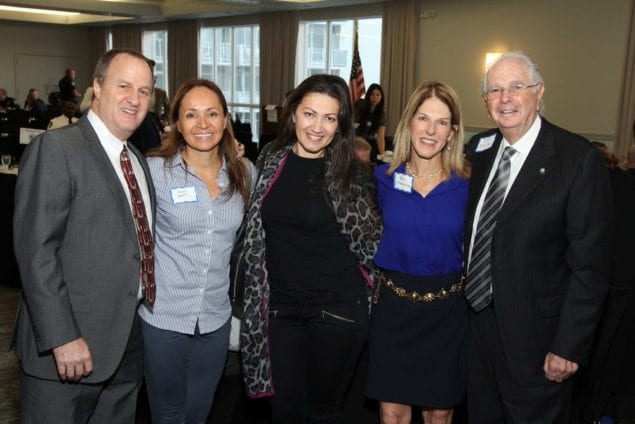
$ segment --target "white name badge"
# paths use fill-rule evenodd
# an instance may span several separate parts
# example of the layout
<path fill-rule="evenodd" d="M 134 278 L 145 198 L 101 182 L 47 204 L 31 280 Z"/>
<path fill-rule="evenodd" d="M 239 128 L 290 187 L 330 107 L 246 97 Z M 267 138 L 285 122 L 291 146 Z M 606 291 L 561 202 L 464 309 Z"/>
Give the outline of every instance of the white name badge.
<path fill-rule="evenodd" d="M 190 202 L 197 202 L 197 196 L 194 185 L 188 187 L 182 187 L 171 189 L 171 195 L 173 203 L 176 204 Z"/>
<path fill-rule="evenodd" d="M 491 148 L 494 143 L 495 139 L 495 135 L 490 135 L 492 136 L 482 138 L 480 139 L 478 144 L 476 148 L 476 152 L 480 152 L 488 149 Z"/>
<path fill-rule="evenodd" d="M 410 193 L 412 192 L 413 180 L 412 176 L 401 173 L 396 172 L 394 175 L 394 189 L 405 192 Z"/>

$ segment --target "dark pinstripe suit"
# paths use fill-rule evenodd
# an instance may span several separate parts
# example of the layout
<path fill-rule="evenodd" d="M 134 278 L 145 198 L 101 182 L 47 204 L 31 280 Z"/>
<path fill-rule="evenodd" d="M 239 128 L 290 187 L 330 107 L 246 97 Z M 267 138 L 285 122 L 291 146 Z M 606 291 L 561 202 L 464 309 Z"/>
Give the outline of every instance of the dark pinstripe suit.
<path fill-rule="evenodd" d="M 544 119 L 535 143 L 511 188 L 500 211 L 492 241 L 492 278 L 494 306 L 484 314 L 472 314 L 470 346 L 471 354 L 485 337 L 483 330 L 498 339 L 497 343 L 480 345 L 493 349 L 499 348 L 488 373 L 496 380 L 505 372 L 506 380 L 521 388 L 535 388 L 555 387 L 557 393 L 558 384 L 547 381 L 542 367 L 548 351 L 579 364 L 584 364 L 608 286 L 608 255 L 611 208 L 609 181 L 605 163 L 598 152 L 585 139 L 553 125 Z M 473 137 L 467 147 L 467 155 L 473 166 L 468 206 L 465 252 L 468 251 L 473 229 L 474 214 L 502 138 L 499 130 L 491 130 Z M 483 379 L 484 361 L 470 361 L 470 384 L 479 384 Z M 479 140 L 496 133 L 495 141 L 491 148 L 476 153 Z M 529 390 L 520 402 L 530 410 L 534 397 L 549 391 L 540 389 L 533 392 Z M 515 422 L 533 422 L 520 410 Z M 496 389 L 504 404 L 506 394 L 498 381 Z M 471 402 L 483 402 L 484 398 L 477 393 Z M 545 417 L 534 422 L 550 422 Z M 484 323 L 489 318 L 489 329 Z M 477 390 L 486 394 L 486 388 Z"/>

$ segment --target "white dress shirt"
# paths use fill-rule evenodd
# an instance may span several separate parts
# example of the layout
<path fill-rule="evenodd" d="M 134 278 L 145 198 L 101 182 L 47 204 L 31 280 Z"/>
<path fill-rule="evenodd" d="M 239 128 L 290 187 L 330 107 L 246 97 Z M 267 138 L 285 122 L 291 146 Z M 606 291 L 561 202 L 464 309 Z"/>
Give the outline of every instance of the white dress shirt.
<path fill-rule="evenodd" d="M 87 117 L 96 133 L 100 142 L 106 153 L 121 184 L 128 201 L 131 212 L 133 214 L 132 200 L 129 188 L 124 176 L 120 161 L 120 156 L 123 149 L 127 144 L 125 140 L 120 140 L 111 133 L 97 114 L 90 110 Z M 149 227 L 151 232 L 153 228 L 153 217 L 150 197 L 147 180 L 144 172 L 136 155 L 130 152 L 129 156 L 135 176 L 143 198 Z M 141 272 L 138 294 L 140 300 L 143 296 L 142 289 Z"/>
<path fill-rule="evenodd" d="M 101 119 L 90 109 L 87 117 L 98 136 L 99 140 L 107 155 L 117 175 L 128 200 L 129 206 L 132 213 L 132 202 L 131 195 L 120 164 L 120 156 L 123 149 L 127 144 L 125 140 L 120 140 L 111 133 Z M 148 186 L 144 171 L 138 159 L 135 154 L 131 153 L 129 155 L 135 176 L 139 185 L 143 198 L 149 225 L 151 230 L 153 227 L 153 217 Z"/>
<path fill-rule="evenodd" d="M 506 189 L 503 204 L 508 194 L 524 163 L 535 143 L 541 127 L 541 117 L 538 115 L 529 129 L 521 138 L 512 145 L 504 137 L 499 145 L 494 162 L 492 165 L 487 181 L 481 193 L 475 212 L 472 229 L 468 263 L 472 253 L 476 233 L 477 233 L 480 216 L 481 211 L 485 197 L 506 147 L 511 146 L 517 151 L 510 159 L 510 171 L 509 180 Z"/>

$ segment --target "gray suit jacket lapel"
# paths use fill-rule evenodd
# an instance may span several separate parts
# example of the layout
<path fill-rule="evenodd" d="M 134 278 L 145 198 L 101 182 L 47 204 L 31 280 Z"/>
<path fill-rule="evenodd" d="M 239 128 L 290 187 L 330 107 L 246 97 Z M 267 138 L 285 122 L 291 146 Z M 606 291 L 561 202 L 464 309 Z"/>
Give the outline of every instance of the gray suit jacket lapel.
<path fill-rule="evenodd" d="M 113 195 L 113 197 L 118 206 L 125 223 L 133 240 L 137 243 L 137 234 L 131 210 L 126 195 L 112 164 L 102 146 L 95 131 L 86 117 L 82 117 L 78 123 L 83 135 L 83 143 L 92 159 L 94 160 L 96 169 L 103 177 Z"/>

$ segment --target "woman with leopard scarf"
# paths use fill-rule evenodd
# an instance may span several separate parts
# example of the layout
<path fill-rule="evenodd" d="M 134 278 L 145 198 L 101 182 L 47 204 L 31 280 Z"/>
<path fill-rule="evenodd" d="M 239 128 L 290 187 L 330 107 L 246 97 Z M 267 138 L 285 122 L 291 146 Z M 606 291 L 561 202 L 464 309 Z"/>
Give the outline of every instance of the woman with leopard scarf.
<path fill-rule="evenodd" d="M 342 401 L 367 338 L 369 297 L 373 289 L 373 259 L 381 231 L 381 221 L 376 204 L 374 183 L 371 174 L 355 157 L 351 101 L 346 83 L 338 76 L 316 75 L 308 78 L 292 92 L 282 116 L 279 138 L 261 152 L 257 165 L 259 172 L 248 210 L 245 243 L 246 268 L 241 343 L 244 376 L 248 394 L 253 397 L 271 397 L 273 423 L 335 423 L 340 413 Z"/>

